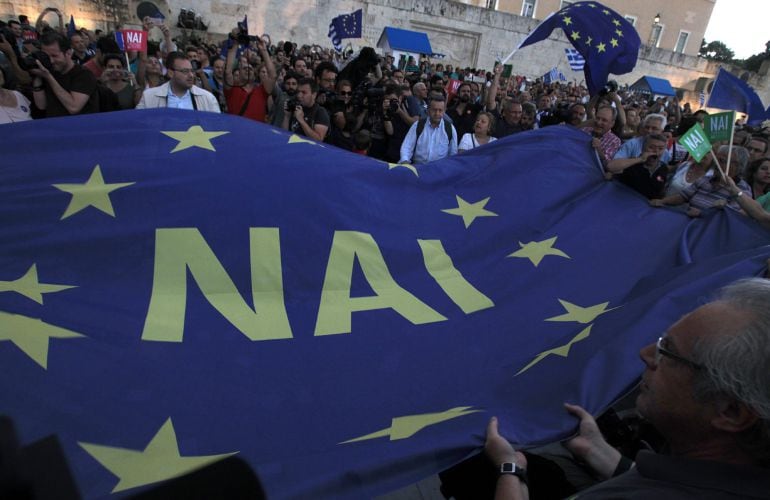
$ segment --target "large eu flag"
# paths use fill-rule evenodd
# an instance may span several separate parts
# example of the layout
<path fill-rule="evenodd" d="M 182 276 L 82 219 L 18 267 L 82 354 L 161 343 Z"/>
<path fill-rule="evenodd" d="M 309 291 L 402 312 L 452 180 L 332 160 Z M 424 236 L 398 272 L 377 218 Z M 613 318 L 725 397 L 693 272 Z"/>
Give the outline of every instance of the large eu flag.
<path fill-rule="evenodd" d="M 632 71 L 636 64 L 641 41 L 636 30 L 628 21 L 613 10 L 597 2 L 590 1 L 571 3 L 548 17 L 520 43 L 519 49 L 548 38 L 555 28 L 561 28 L 569 41 L 585 60 L 584 72 L 588 91 L 594 96 L 607 83 L 610 73 L 620 75 Z"/>
<path fill-rule="evenodd" d="M 720 67 L 718 73 L 711 90 L 708 101 L 708 106 L 722 109 L 739 111 L 748 115 L 748 123 L 752 125 L 758 125 L 769 117 L 759 97 L 754 89 L 746 82 L 724 69 Z"/>
<path fill-rule="evenodd" d="M 636 353 L 684 313 L 706 301 L 715 289 L 737 278 L 762 274 L 769 253 L 768 233 L 738 214 L 716 211 L 694 221 L 674 210 L 651 208 L 638 193 L 604 179 L 587 135 L 566 125 L 522 133 L 436 163 L 416 166 L 389 164 L 339 150 L 238 117 L 178 110 L 141 110 L 2 125 L 0 176 L 0 410 L 14 419 L 23 444 L 56 433 L 83 494 L 89 498 L 139 491 L 236 453 L 260 474 L 270 498 L 364 498 L 390 491 L 449 466 L 480 449 L 487 420 L 497 414 L 509 439 L 521 446 L 551 442 L 573 433 L 577 422 L 561 406 L 568 400 L 597 413 L 634 385 L 643 368 Z"/>

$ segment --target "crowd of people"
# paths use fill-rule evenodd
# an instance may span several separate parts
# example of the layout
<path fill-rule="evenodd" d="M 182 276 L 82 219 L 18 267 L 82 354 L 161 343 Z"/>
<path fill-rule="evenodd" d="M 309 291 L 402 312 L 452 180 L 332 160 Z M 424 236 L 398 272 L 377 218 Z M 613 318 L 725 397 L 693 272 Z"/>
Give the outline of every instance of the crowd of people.
<path fill-rule="evenodd" d="M 490 72 L 431 61 L 428 57 L 397 62 L 390 54 L 378 55 L 370 47 L 344 57 L 330 49 L 248 36 L 237 28 L 218 44 L 174 41 L 169 28 L 145 18 L 142 28 L 160 39 L 143 51 L 122 53 L 112 34 L 79 29 L 66 33 L 61 12 L 48 8 L 59 15 L 59 28 L 46 26 L 41 20 L 33 27 L 23 15 L 0 25 L 0 124 L 43 118 L 132 109 L 167 107 L 234 114 L 384 161 L 421 164 L 464 153 L 512 134 L 549 126 L 573 127 L 586 132 L 608 179 L 626 184 L 658 206 L 687 204 L 691 217 L 718 206 L 744 213 L 770 228 L 770 131 L 737 125 L 732 144 L 719 144 L 699 161 L 693 158 L 676 140 L 708 114 L 672 98 L 652 98 L 621 89 L 612 81 L 598 94 L 591 97 L 585 87 L 574 82 L 545 82 L 516 75 L 504 76 L 501 64 Z M 641 356 L 646 368 L 639 402 L 642 409 L 669 441 L 675 456 L 717 461 L 705 472 L 688 462 L 668 462 L 642 455 L 636 471 L 600 490 L 598 498 L 611 498 L 619 492 L 647 487 L 666 498 L 703 491 L 691 482 L 674 490 L 664 486 L 657 469 L 669 466 L 678 479 L 703 473 L 747 486 L 736 494 L 726 483 L 723 493 L 754 498 L 755 488 L 767 498 L 767 473 L 757 479 L 755 469 L 768 467 L 770 404 L 767 395 L 769 282 L 758 280 L 734 286 L 719 303 L 702 307 L 672 327 L 657 343 L 642 350 Z M 603 479 L 624 472 L 632 464 L 604 441 L 593 418 L 578 406 L 566 406 L 580 421 L 580 434 L 568 443 L 568 448 Z M 512 448 L 499 434 L 496 419 L 488 426 L 487 453 L 501 472 L 497 485 L 499 497 L 523 498 L 529 495 L 526 483 L 526 457 Z"/>
<path fill-rule="evenodd" d="M 612 81 L 598 94 L 590 97 L 585 87 L 574 82 L 545 82 L 516 75 L 504 76 L 500 64 L 491 72 L 432 61 L 426 56 L 396 62 L 390 54 L 378 55 L 370 47 L 344 57 L 331 49 L 282 41 L 274 44 L 268 37 L 250 37 L 236 27 L 220 44 L 188 42 L 181 48 L 168 27 L 145 18 L 142 28 L 159 40 L 149 42 L 146 51 L 122 53 L 112 34 L 79 29 L 65 33 L 62 13 L 48 8 L 60 17 L 58 30 L 40 21 L 32 28 L 25 16 L 3 23 L 0 39 L 0 123 L 117 110 L 166 107 L 235 114 L 279 127 L 321 142 L 386 161 L 419 164 L 462 153 L 515 133 L 553 125 L 576 127 L 588 133 L 607 174 L 649 198 L 653 206 L 688 204 L 688 213 L 695 217 L 707 208 L 724 207 L 746 213 L 770 228 L 770 171 L 769 130 L 738 126 L 732 145 L 718 144 L 715 153 L 696 162 L 676 140 L 698 121 L 702 123 L 707 112 L 679 102 L 677 98 L 653 98 L 621 89 Z M 729 152 L 730 165 L 723 164 Z"/>

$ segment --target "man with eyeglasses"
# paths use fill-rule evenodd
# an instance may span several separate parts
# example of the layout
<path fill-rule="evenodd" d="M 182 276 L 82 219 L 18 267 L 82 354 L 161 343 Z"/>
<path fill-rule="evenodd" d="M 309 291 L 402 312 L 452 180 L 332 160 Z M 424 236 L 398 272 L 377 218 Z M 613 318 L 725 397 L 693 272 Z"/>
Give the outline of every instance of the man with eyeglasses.
<path fill-rule="evenodd" d="M 220 113 L 220 107 L 216 98 L 213 94 L 194 85 L 195 72 L 191 63 L 182 52 L 170 52 L 165 60 L 169 81 L 160 86 L 147 89 L 143 92 L 142 97 L 135 109 L 156 108 L 166 107 Z"/>
<path fill-rule="evenodd" d="M 636 403 L 638 411 L 667 441 L 669 452 L 663 455 L 642 450 L 633 464 L 604 440 L 594 418 L 579 406 L 565 405 L 567 410 L 580 419 L 579 434 L 564 444 L 576 457 L 589 465 L 604 482 L 578 493 L 577 498 L 596 499 L 622 498 L 635 499 L 655 498 L 659 500 L 698 497 L 702 499 L 770 498 L 770 332 L 770 281 L 758 277 L 739 281 L 725 288 L 718 300 L 700 307 L 677 322 L 660 338 L 639 352 L 645 366 Z M 486 454 L 501 472 L 497 481 L 496 498 L 528 498 L 529 492 L 526 483 L 526 458 L 499 435 L 497 420 L 493 417 L 487 429 Z"/>

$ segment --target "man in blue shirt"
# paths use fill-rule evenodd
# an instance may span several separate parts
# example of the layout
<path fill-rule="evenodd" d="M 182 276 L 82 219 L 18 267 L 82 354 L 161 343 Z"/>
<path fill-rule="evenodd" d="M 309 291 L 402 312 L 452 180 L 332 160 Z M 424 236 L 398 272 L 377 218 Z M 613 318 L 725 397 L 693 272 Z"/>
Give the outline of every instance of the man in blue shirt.
<path fill-rule="evenodd" d="M 422 119 L 412 124 L 401 146 L 399 163 L 409 163 L 420 164 L 438 160 L 456 154 L 458 150 L 458 144 L 457 133 L 453 125 L 445 123 L 444 116 L 447 101 L 441 98 L 432 98 L 428 108 L 428 120 Z M 421 134 L 416 132 L 421 128 Z"/>
<path fill-rule="evenodd" d="M 634 164 L 643 162 L 647 158 L 642 158 L 644 147 L 645 136 L 653 134 L 662 134 L 667 122 L 665 115 L 653 113 L 646 116 L 642 125 L 642 135 L 633 138 L 624 143 L 614 156 L 613 160 L 633 160 L 635 161 L 615 162 L 618 171 L 622 170 L 627 167 Z M 660 161 L 667 165 L 671 159 L 671 153 L 667 149 L 661 156 Z"/>

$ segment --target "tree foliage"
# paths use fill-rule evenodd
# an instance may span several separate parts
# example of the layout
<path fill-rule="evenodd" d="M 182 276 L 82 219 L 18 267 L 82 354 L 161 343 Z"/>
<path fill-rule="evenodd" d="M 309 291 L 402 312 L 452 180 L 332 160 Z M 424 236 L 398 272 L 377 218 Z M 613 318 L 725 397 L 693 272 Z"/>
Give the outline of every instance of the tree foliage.
<path fill-rule="evenodd" d="M 760 68 L 762 64 L 766 59 L 770 59 L 770 41 L 765 43 L 765 48 L 764 52 L 752 55 L 743 62 L 743 66 L 746 70 L 757 72 Z"/>
<path fill-rule="evenodd" d="M 712 41 L 707 44 L 705 38 L 702 42 L 699 55 L 708 59 L 721 62 L 729 62 L 733 61 L 734 55 L 734 51 L 729 48 L 722 41 Z"/>

